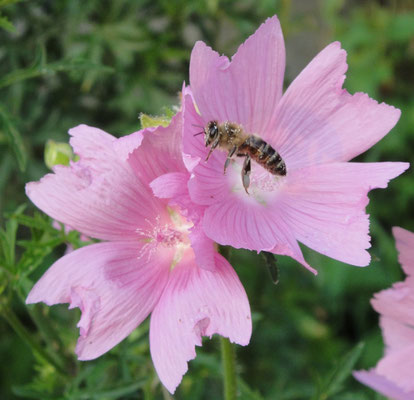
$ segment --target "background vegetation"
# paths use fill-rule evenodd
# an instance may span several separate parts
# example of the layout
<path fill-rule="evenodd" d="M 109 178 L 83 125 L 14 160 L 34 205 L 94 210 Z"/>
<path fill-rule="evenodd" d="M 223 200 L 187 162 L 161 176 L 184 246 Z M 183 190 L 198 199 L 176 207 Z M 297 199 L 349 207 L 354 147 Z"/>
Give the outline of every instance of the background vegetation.
<path fill-rule="evenodd" d="M 358 159 L 362 161 L 413 161 L 414 133 L 414 5 L 412 1 L 278 0 L 157 0 L 47 0 L 30 1 L 0 0 L 0 252 L 0 399 L 168 399 L 168 395 L 158 382 L 149 355 L 146 322 L 113 350 L 95 361 L 82 363 L 75 360 L 74 350 L 77 334 L 78 310 L 68 311 L 65 305 L 51 308 L 41 305 L 25 307 L 24 300 L 33 283 L 65 250 L 67 242 L 80 246 L 78 234 L 53 228 L 50 219 L 35 211 L 24 195 L 24 183 L 38 179 L 47 172 L 43 157 L 45 144 L 49 139 L 66 142 L 68 129 L 80 123 L 96 126 L 119 136 L 139 130 L 139 113 L 160 114 L 163 107 L 174 105 L 183 80 L 188 80 L 188 66 L 191 48 L 199 38 L 229 57 L 266 17 L 276 14 L 280 17 L 286 40 L 287 54 L 286 85 L 328 43 L 339 39 L 348 53 L 349 71 L 345 85 L 351 92 L 363 91 L 402 110 L 401 120 L 391 134 Z M 241 399 L 380 399 L 379 395 L 355 381 L 348 375 L 355 359 L 357 369 L 373 367 L 384 350 L 376 316 L 369 303 L 373 293 L 389 286 L 402 277 L 390 228 L 396 224 L 414 231 L 413 207 L 414 189 L 412 171 L 390 183 L 388 190 L 372 192 L 370 205 L 373 261 L 369 268 L 362 269 L 342 264 L 305 249 L 305 257 L 320 271 L 317 278 L 288 258 L 279 257 L 280 283 L 276 286 L 271 282 L 261 257 L 246 251 L 232 251 L 230 257 L 248 293 L 254 317 L 254 331 L 250 346 L 238 349 Z M 204 342 L 174 398 L 179 399 L 219 399 L 222 393 L 221 370 L 218 339 Z M 356 344 L 365 341 L 364 349 Z"/>

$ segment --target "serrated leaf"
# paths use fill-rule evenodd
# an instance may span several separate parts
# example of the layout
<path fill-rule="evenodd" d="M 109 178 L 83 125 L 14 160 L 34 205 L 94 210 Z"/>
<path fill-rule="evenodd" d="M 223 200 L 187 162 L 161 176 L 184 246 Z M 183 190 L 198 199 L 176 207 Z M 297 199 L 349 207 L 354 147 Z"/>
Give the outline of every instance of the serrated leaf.
<path fill-rule="evenodd" d="M 19 167 L 21 171 L 25 171 L 27 160 L 27 155 L 26 151 L 24 147 L 22 138 L 19 132 L 15 126 L 12 122 L 6 110 L 0 106 L 0 127 L 4 132 L 16 157 L 17 162 Z"/>

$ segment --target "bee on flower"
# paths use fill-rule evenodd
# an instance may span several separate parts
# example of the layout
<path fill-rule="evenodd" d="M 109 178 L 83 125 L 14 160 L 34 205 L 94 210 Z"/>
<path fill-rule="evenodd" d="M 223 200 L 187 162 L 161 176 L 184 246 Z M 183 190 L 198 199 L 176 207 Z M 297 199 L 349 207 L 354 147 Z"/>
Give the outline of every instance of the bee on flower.
<path fill-rule="evenodd" d="M 384 103 L 380 104 L 363 93 L 350 94 L 342 87 L 347 69 L 346 54 L 338 42 L 331 43 L 313 59 L 283 93 L 285 61 L 285 48 L 280 24 L 276 16 L 267 20 L 238 50 L 231 60 L 219 54 L 202 42 L 197 42 L 193 48 L 190 64 L 190 86 L 185 94 L 183 151 L 188 155 L 201 161 L 193 170 L 188 186 L 192 201 L 206 208 L 203 220 L 204 231 L 213 240 L 224 245 L 291 256 L 312 271 L 317 273 L 304 259 L 298 241 L 329 257 L 358 266 L 368 265 L 370 261 L 369 217 L 364 210 L 369 201 L 367 193 L 374 188 L 385 188 L 390 180 L 396 177 L 408 168 L 409 164 L 400 162 L 360 163 L 349 161 L 368 149 L 387 134 L 397 122 L 400 116 L 399 110 Z M 213 141 L 204 142 L 196 133 L 202 126 L 206 135 L 215 132 L 215 128 L 226 125 L 243 131 L 246 137 L 253 135 L 255 144 L 250 143 L 231 145 L 231 138 L 223 142 L 224 133 Z M 272 166 L 279 168 L 279 173 L 273 171 Z M 210 151 L 216 147 L 225 151 Z"/>

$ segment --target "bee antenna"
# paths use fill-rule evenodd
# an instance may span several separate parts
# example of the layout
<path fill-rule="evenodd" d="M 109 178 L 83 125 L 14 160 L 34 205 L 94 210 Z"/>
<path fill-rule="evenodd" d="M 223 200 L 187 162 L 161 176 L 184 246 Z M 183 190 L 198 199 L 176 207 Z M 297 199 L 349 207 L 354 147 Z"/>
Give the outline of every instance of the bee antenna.
<path fill-rule="evenodd" d="M 193 136 L 197 136 L 204 133 L 204 131 L 200 131 L 202 132 L 199 132 L 193 135 Z"/>
<path fill-rule="evenodd" d="M 192 124 L 192 126 L 202 128 L 203 130 L 204 127 L 196 124 Z"/>

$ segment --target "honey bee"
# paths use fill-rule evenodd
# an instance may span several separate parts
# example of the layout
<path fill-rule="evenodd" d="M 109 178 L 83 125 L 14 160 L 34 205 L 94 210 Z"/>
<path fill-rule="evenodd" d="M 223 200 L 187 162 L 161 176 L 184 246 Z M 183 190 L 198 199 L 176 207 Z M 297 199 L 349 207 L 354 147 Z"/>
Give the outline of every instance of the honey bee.
<path fill-rule="evenodd" d="M 204 133 L 205 147 L 211 146 L 206 159 L 207 162 L 212 153 L 217 147 L 228 152 L 227 158 L 224 165 L 224 174 L 233 156 L 245 157 L 242 169 L 242 181 L 244 189 L 248 194 L 248 188 L 250 184 L 251 158 L 272 174 L 282 176 L 286 176 L 286 164 L 276 150 L 262 139 L 260 137 L 246 133 L 242 126 L 228 121 L 220 124 L 216 121 L 209 121 L 203 129 L 203 130 L 194 136 Z"/>

